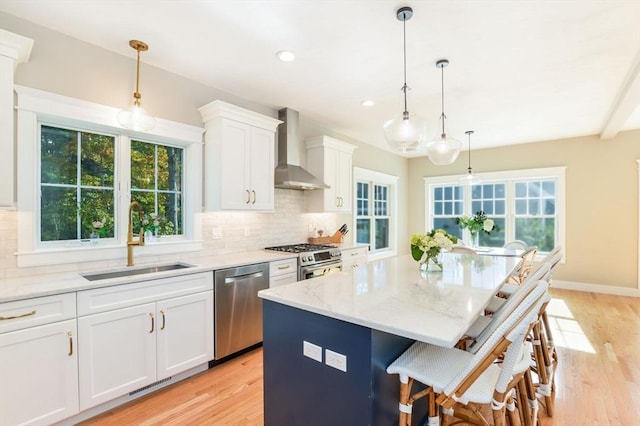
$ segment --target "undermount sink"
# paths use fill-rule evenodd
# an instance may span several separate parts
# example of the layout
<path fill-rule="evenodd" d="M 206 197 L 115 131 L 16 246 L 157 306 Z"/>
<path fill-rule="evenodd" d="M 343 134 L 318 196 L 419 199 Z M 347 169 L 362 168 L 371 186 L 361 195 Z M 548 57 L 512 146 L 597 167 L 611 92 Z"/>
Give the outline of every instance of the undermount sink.
<path fill-rule="evenodd" d="M 108 279 L 125 277 L 160 272 L 183 269 L 193 267 L 192 265 L 181 263 L 170 264 L 136 268 L 107 272 L 103 272 L 87 274 L 81 274 L 84 278 L 90 281 L 96 281 Z"/>

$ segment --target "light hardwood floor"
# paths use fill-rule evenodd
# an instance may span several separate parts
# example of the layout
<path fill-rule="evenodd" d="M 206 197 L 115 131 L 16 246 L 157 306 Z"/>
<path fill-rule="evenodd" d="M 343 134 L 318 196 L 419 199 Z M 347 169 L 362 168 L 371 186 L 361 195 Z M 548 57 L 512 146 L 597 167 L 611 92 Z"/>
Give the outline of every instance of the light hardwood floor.
<path fill-rule="evenodd" d="M 640 420 L 640 299 L 634 298 L 552 289 L 553 299 L 548 309 L 560 358 L 556 379 L 557 387 L 556 406 L 554 418 L 543 417 L 541 426 L 639 426 Z M 213 425 L 263 426 L 262 349 L 260 348 L 211 369 L 198 375 L 84 422 L 83 425 Z M 284 426 L 305 426 L 301 425 L 279 425 Z"/>

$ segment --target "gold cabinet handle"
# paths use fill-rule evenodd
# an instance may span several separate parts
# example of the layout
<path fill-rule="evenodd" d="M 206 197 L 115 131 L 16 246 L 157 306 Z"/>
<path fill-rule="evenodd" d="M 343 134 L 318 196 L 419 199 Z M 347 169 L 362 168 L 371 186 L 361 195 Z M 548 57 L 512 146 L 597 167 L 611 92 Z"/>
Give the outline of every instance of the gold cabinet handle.
<path fill-rule="evenodd" d="M 247 194 L 247 199 L 246 204 L 249 204 L 251 199 L 251 195 L 249 190 L 247 190 L 249 189 L 245 190 Z"/>
<path fill-rule="evenodd" d="M 68 356 L 72 356 L 73 354 L 73 337 L 72 332 L 68 332 L 67 335 L 69 339 L 69 351 Z"/>
<path fill-rule="evenodd" d="M 250 191 L 252 192 L 253 198 L 252 204 L 255 204 L 256 202 L 256 191 L 254 190 Z"/>
<path fill-rule="evenodd" d="M 160 329 L 163 330 L 165 329 L 166 322 L 165 311 L 163 310 L 161 310 L 162 320 L 162 325 Z"/>
<path fill-rule="evenodd" d="M 289 264 L 285 265 L 280 265 L 279 264 L 278 269 L 282 270 L 284 269 L 288 269 L 292 266 Z"/>
<path fill-rule="evenodd" d="M 153 313 L 149 313 L 149 315 L 151 319 L 151 327 L 150 334 L 154 332 L 155 326 L 154 316 Z"/>
<path fill-rule="evenodd" d="M 27 313 L 11 316 L 0 316 L 0 321 L 3 320 L 8 320 L 20 318 L 34 315 L 36 314 L 36 310 L 34 310 L 32 311 Z"/>

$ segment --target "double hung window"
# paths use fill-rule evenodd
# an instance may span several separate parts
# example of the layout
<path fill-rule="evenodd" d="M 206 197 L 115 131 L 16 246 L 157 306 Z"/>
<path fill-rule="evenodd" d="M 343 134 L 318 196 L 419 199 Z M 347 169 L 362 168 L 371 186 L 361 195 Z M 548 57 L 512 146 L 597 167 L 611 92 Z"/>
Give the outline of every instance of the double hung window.
<path fill-rule="evenodd" d="M 355 200 L 356 212 L 355 216 L 356 242 L 369 245 L 371 255 L 390 255 L 395 252 L 396 242 L 396 219 L 394 215 L 396 208 L 396 200 L 395 195 L 397 182 L 397 178 L 377 172 L 355 168 L 354 173 L 356 190 L 355 191 Z"/>

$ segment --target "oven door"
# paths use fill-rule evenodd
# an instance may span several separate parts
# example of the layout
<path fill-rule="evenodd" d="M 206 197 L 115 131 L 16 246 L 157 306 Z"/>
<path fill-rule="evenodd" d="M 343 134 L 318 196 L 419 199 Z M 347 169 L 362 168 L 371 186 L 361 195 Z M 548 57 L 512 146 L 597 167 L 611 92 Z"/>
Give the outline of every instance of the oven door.
<path fill-rule="evenodd" d="M 336 272 L 340 272 L 342 269 L 342 262 L 332 262 L 319 265 L 316 265 L 301 267 L 299 273 L 299 280 L 303 280 L 323 276 L 332 273 Z"/>

